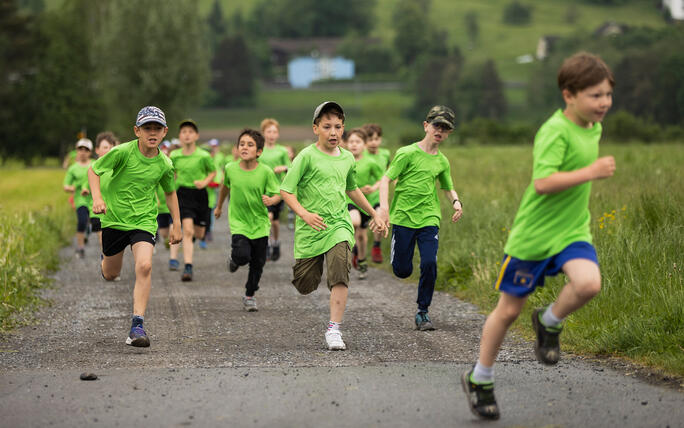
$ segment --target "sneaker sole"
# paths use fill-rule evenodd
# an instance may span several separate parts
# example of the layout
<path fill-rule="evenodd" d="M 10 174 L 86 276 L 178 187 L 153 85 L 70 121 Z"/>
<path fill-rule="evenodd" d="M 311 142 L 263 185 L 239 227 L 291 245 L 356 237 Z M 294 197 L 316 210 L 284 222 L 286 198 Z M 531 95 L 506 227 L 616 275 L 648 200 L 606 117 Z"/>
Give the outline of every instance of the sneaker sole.
<path fill-rule="evenodd" d="M 191 282 L 192 280 L 192 276 L 189 276 L 183 275 L 181 279 L 184 282 Z"/>
<path fill-rule="evenodd" d="M 538 331 L 541 326 L 539 320 L 539 314 L 543 309 L 538 309 L 533 311 L 531 319 L 533 328 L 535 332 L 535 355 L 537 359 L 540 363 L 544 365 L 551 366 L 556 365 L 560 359 L 560 352 L 556 361 L 548 361 L 542 356 L 539 344 L 539 340 Z"/>
<path fill-rule="evenodd" d="M 258 310 L 258 308 L 254 307 L 244 307 L 245 311 L 250 312 L 257 312 Z"/>
<path fill-rule="evenodd" d="M 338 346 L 328 346 L 328 350 L 333 351 L 341 351 L 346 350 L 346 345 L 341 346 L 337 345 Z"/>
<path fill-rule="evenodd" d="M 136 347 L 150 347 L 150 342 L 148 337 L 132 339 L 128 337 L 126 339 L 126 345 L 128 345 Z"/>
<path fill-rule="evenodd" d="M 473 405 L 470 395 L 469 386 L 469 381 L 468 377 L 470 376 L 470 371 L 465 371 L 461 376 L 461 383 L 462 389 L 465 393 L 469 408 L 474 415 L 479 418 L 485 420 L 498 420 L 500 417 L 500 415 L 490 416 L 486 416 L 479 414 Z"/>
<path fill-rule="evenodd" d="M 430 323 L 429 325 L 418 326 L 417 325 L 415 329 L 419 331 L 433 331 L 437 329 Z"/>

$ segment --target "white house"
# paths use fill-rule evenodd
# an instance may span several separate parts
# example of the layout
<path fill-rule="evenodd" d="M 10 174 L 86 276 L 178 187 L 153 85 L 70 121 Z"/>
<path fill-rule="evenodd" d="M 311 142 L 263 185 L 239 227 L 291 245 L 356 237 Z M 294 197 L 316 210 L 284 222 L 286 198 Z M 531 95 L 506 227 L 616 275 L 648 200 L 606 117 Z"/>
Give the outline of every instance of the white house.
<path fill-rule="evenodd" d="M 684 20 L 684 0 L 663 0 L 663 7 L 669 11 L 671 17 L 676 20 Z"/>

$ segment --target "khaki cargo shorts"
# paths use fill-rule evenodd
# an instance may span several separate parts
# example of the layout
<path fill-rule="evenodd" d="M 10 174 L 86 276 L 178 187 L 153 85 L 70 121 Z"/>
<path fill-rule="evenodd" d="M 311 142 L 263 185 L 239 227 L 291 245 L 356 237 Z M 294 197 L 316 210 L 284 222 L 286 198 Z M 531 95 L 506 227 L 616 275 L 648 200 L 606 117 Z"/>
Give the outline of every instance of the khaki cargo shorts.
<path fill-rule="evenodd" d="M 351 267 L 351 251 L 348 243 L 345 241 L 337 244 L 325 253 L 311 258 L 296 259 L 293 269 L 293 278 L 292 283 L 301 294 L 309 294 L 317 289 L 322 277 L 324 260 L 325 260 L 327 272 L 327 284 L 329 289 L 338 284 L 343 284 L 348 287 L 349 285 L 349 274 Z"/>

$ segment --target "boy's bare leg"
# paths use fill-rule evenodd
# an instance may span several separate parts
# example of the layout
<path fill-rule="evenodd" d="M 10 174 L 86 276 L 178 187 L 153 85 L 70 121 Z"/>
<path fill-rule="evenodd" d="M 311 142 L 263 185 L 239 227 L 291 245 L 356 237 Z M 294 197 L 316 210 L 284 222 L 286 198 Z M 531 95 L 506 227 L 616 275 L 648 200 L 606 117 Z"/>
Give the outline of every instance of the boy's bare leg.
<path fill-rule="evenodd" d="M 76 233 L 77 243 L 77 247 L 80 248 L 84 248 L 85 244 L 85 232 L 78 232 Z"/>
<path fill-rule="evenodd" d="M 101 250 L 102 248 L 102 233 L 103 232 L 99 231 L 97 232 L 96 232 L 100 246 Z"/>
<path fill-rule="evenodd" d="M 279 239 L 279 220 L 272 220 L 272 232 L 273 242 L 277 242 Z"/>
<path fill-rule="evenodd" d="M 169 237 L 169 229 L 168 227 L 166 228 L 159 228 L 158 231 L 160 236 L 165 240 Z"/>
<path fill-rule="evenodd" d="M 194 231 L 194 237 L 197 239 L 204 239 L 205 235 L 206 227 L 193 225 Z"/>
<path fill-rule="evenodd" d="M 365 229 L 360 227 L 356 228 L 355 226 L 355 238 L 357 247 L 357 251 L 359 260 L 363 260 L 366 259 L 368 237 L 367 233 L 368 229 Z"/>
<path fill-rule="evenodd" d="M 107 281 L 112 281 L 119 276 L 122 268 L 124 250 L 112 256 L 104 256 L 101 264 L 102 274 Z"/>
<path fill-rule="evenodd" d="M 591 260 L 583 259 L 574 259 L 567 262 L 563 265 L 563 270 L 569 281 L 562 289 L 552 307 L 551 312 L 559 319 L 563 319 L 573 312 L 582 307 L 600 292 L 601 284 L 601 278 L 599 266 Z"/>
<path fill-rule="evenodd" d="M 178 259 L 178 255 L 179 249 L 181 245 L 180 243 L 176 244 L 171 244 L 170 247 L 170 259 L 176 260 Z"/>
<path fill-rule="evenodd" d="M 184 263 L 187 264 L 192 264 L 193 256 L 193 241 L 192 241 L 194 234 L 194 222 L 192 218 L 188 217 L 182 219 L 182 226 L 183 236 L 182 240 Z"/>
<path fill-rule="evenodd" d="M 528 297 L 520 298 L 502 292 L 496 307 L 492 313 L 488 316 L 483 328 L 480 344 L 479 362 L 483 365 L 489 367 L 493 366 L 500 347 L 510 326 L 518 317 Z"/>
<path fill-rule="evenodd" d="M 340 323 L 342 322 L 347 300 L 348 293 L 348 289 L 346 285 L 341 283 L 333 286 L 331 290 L 330 303 L 330 320 L 336 323 Z"/>
<path fill-rule="evenodd" d="M 138 242 L 133 245 L 132 249 L 135 262 L 135 269 L 136 277 L 133 295 L 133 315 L 144 316 L 150 293 L 151 285 L 152 258 L 154 246 L 148 242 Z"/>

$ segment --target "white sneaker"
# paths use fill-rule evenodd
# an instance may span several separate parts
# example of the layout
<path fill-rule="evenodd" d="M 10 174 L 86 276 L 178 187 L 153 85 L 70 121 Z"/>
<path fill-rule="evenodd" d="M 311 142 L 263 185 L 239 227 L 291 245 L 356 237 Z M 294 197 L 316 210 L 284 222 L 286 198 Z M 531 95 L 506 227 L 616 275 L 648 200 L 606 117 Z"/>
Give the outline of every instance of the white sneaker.
<path fill-rule="evenodd" d="M 325 334 L 326 341 L 329 350 L 345 350 L 346 346 L 342 339 L 341 331 L 334 329 L 329 329 Z"/>

